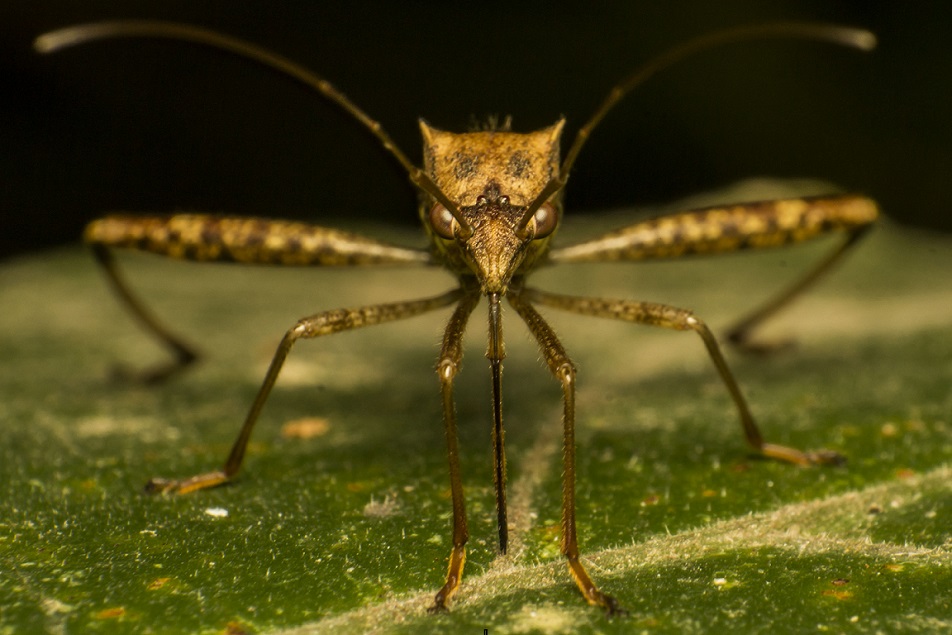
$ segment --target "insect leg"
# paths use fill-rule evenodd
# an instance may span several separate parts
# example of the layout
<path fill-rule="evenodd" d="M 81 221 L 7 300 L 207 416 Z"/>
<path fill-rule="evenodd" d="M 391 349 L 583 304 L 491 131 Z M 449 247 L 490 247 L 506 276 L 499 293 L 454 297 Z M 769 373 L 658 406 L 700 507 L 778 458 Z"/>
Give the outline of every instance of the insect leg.
<path fill-rule="evenodd" d="M 159 363 L 149 367 L 137 370 L 120 367 L 116 369 L 116 374 L 123 379 L 130 379 L 138 383 L 151 384 L 163 382 L 173 375 L 185 369 L 199 358 L 196 349 L 171 332 L 161 323 L 132 291 L 120 273 L 112 254 L 106 246 L 101 244 L 93 244 L 92 248 L 95 259 L 103 269 L 112 289 L 131 313 L 145 329 L 155 335 L 162 344 L 172 352 L 173 359 L 165 363 Z"/>
<path fill-rule="evenodd" d="M 432 613 L 447 610 L 447 603 L 460 586 L 465 560 L 465 545 L 468 539 L 467 521 L 460 469 L 457 427 L 453 391 L 453 381 L 461 366 L 462 352 L 462 339 L 466 324 L 480 297 L 478 292 L 470 292 L 463 297 L 453 314 L 445 331 L 438 370 L 441 386 L 444 425 L 448 456 L 453 514 L 453 547 L 449 560 L 447 576 L 444 584 L 435 596 L 433 605 L 427 610 Z"/>
<path fill-rule="evenodd" d="M 179 214 L 167 216 L 110 216 L 91 222 L 85 230 L 84 240 L 92 249 L 98 263 L 102 266 L 113 289 L 123 303 L 143 326 L 173 352 L 174 360 L 138 371 L 122 370 L 123 376 L 144 383 L 158 383 L 179 372 L 198 358 L 195 349 L 163 326 L 132 291 L 120 274 L 110 250 L 114 247 L 137 249 L 178 259 L 290 266 L 342 266 L 396 264 L 427 264 L 430 257 L 426 252 L 397 246 L 346 232 L 298 222 L 250 218 L 233 218 L 191 214 Z"/>
<path fill-rule="evenodd" d="M 844 463 L 844 458 L 838 453 L 828 450 L 804 451 L 793 448 L 765 442 L 736 380 L 725 360 L 714 336 L 705 323 L 689 311 L 660 304 L 562 295 L 545 292 L 535 289 L 527 289 L 524 294 L 529 301 L 580 314 L 608 318 L 678 330 L 692 330 L 700 336 L 718 373 L 734 401 L 747 442 L 763 456 L 798 465 L 836 465 Z"/>
<path fill-rule="evenodd" d="M 424 299 L 366 306 L 357 308 L 330 310 L 302 319 L 285 334 L 274 355 L 262 384 L 247 414 L 239 434 L 222 469 L 183 479 L 152 478 L 146 485 L 146 491 L 183 494 L 216 486 L 232 480 L 241 467 L 252 431 L 277 379 L 285 360 L 294 344 L 300 339 L 308 339 L 411 317 L 446 306 L 460 298 L 461 290 L 455 289 L 444 294 Z"/>
<path fill-rule="evenodd" d="M 511 304 L 525 322 L 538 343 L 549 370 L 561 384 L 563 393 L 563 479 L 562 502 L 562 529 L 561 550 L 568 562 L 570 572 L 579 589 L 589 604 L 601 606 L 611 615 L 625 613 L 616 599 L 598 589 L 581 562 L 576 527 L 576 501 L 575 484 L 576 480 L 575 441 L 575 368 L 554 332 L 530 303 L 530 293 L 511 292 L 508 297 Z"/>
<path fill-rule="evenodd" d="M 758 354 L 770 353 L 776 350 L 787 347 L 792 344 L 791 340 L 769 341 L 752 337 L 752 333 L 765 321 L 779 311 L 830 271 L 859 241 L 872 226 L 867 224 L 850 229 L 846 239 L 837 248 L 794 283 L 758 308 L 738 320 L 726 330 L 726 337 L 731 344 L 743 350 Z"/>
<path fill-rule="evenodd" d="M 704 255 L 781 246 L 806 240 L 836 231 L 847 233 L 845 241 L 805 276 L 771 301 L 739 321 L 728 331 L 728 338 L 734 344 L 749 351 L 766 352 L 779 347 L 777 343 L 759 342 L 750 336 L 752 331 L 833 268 L 867 231 L 878 215 L 877 205 L 871 199 L 854 195 L 779 200 L 713 207 L 666 216 L 634 224 L 585 242 L 553 250 L 549 259 L 553 263 L 625 261 L 676 258 L 691 255 Z"/>

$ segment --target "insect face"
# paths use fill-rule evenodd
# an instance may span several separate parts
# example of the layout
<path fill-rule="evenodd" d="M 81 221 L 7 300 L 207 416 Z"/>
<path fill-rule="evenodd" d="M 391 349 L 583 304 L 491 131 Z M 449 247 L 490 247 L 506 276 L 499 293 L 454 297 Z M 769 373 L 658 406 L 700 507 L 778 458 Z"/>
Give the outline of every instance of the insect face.
<path fill-rule="evenodd" d="M 560 121 L 551 126 L 531 133 L 517 133 L 506 130 L 453 133 L 435 129 L 424 122 L 420 124 L 424 142 L 424 169 L 433 182 L 458 209 L 459 220 L 440 203 L 425 195 L 421 208 L 421 217 L 433 241 L 437 256 L 457 274 L 476 277 L 482 292 L 505 294 L 513 277 L 527 272 L 548 250 L 549 240 L 557 227 L 561 213 L 560 192 L 556 193 L 534 211 L 528 224 L 522 227 L 523 218 L 539 194 L 559 173 L 559 145 L 564 121 Z"/>

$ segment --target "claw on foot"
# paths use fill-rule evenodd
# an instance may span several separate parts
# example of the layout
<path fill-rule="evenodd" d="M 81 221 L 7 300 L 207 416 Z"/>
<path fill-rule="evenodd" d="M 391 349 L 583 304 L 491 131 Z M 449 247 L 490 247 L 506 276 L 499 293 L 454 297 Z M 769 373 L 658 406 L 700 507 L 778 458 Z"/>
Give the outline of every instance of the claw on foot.
<path fill-rule="evenodd" d="M 427 613 L 432 615 L 446 613 L 448 612 L 448 608 L 444 602 L 441 599 L 437 598 L 431 606 L 427 609 Z"/>
<path fill-rule="evenodd" d="M 601 604 L 605 609 L 606 613 L 606 617 L 610 618 L 619 617 L 624 617 L 629 614 L 613 596 L 599 592 L 600 599 L 602 600 Z"/>
<path fill-rule="evenodd" d="M 837 452 L 823 449 L 805 452 L 789 447 L 773 444 L 763 444 L 760 448 L 760 453 L 765 457 L 804 467 L 819 466 L 843 466 L 846 462 L 846 458 Z"/>
<path fill-rule="evenodd" d="M 144 492 L 150 495 L 163 494 L 167 494 L 175 489 L 177 481 L 169 479 L 157 478 L 152 478 L 144 485 Z"/>
<path fill-rule="evenodd" d="M 187 494 L 195 491 L 218 486 L 226 483 L 231 480 L 222 470 L 198 475 L 185 479 L 178 479 L 152 478 L 145 484 L 144 491 L 148 494 Z"/>
<path fill-rule="evenodd" d="M 819 450 L 805 452 L 805 454 L 811 465 L 840 467 L 848 463 L 846 457 L 836 451 L 821 449 Z"/>

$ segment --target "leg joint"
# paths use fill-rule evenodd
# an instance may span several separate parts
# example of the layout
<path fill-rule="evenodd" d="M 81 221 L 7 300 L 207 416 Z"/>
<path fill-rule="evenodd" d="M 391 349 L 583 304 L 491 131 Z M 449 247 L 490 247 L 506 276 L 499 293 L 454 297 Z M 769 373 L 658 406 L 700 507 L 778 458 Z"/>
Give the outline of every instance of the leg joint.
<path fill-rule="evenodd" d="M 447 384 L 452 382 L 459 370 L 459 366 L 453 359 L 445 358 L 439 361 L 437 370 L 441 383 Z"/>
<path fill-rule="evenodd" d="M 570 361 L 565 361 L 555 369 L 555 374 L 558 380 L 564 384 L 574 384 L 576 376 L 576 370 Z"/>

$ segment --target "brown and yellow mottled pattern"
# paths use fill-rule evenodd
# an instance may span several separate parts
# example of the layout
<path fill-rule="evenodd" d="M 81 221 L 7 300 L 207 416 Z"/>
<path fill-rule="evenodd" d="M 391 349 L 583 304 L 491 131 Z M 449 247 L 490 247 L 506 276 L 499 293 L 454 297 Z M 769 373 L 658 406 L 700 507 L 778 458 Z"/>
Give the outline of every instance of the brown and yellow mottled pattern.
<path fill-rule="evenodd" d="M 466 227 L 468 235 L 454 238 L 436 235 L 428 216 L 432 201 L 424 201 L 419 212 L 433 244 L 434 257 L 457 275 L 478 277 L 485 292 L 505 292 L 513 276 L 527 274 L 548 249 L 551 232 L 544 237 L 520 234 L 520 223 L 528 206 L 559 172 L 560 138 L 564 122 L 560 120 L 552 126 L 528 133 L 516 133 L 503 128 L 461 133 L 454 133 L 438 130 L 421 121 L 420 125 L 424 141 L 424 167 L 430 178 L 456 207 L 457 220 Z M 562 213 L 558 193 L 549 201 L 554 214 Z"/>
<path fill-rule="evenodd" d="M 528 288 L 524 294 L 532 302 L 588 316 L 607 318 L 679 330 L 687 330 L 692 328 L 688 320 L 694 316 L 691 311 L 662 304 L 607 298 L 572 296 L 550 293 Z"/>
<path fill-rule="evenodd" d="M 86 243 L 115 247 L 132 248 L 181 259 L 295 266 L 339 266 L 373 264 L 426 264 L 431 260 L 429 252 L 394 246 L 347 232 L 296 222 L 254 218 L 233 218 L 204 215 L 180 214 L 163 217 L 111 216 L 92 222 L 87 226 L 84 236 Z"/>
<path fill-rule="evenodd" d="M 490 130 L 461 133 L 451 133 L 434 128 L 421 120 L 420 127 L 424 142 L 424 169 L 443 193 L 461 207 L 474 205 L 478 197 L 483 195 L 488 182 L 494 181 L 504 186 L 501 193 L 508 196 L 513 206 L 527 206 L 559 170 L 559 140 L 565 120 L 561 120 L 553 125 L 531 133 L 516 133 L 505 130 Z"/>
<path fill-rule="evenodd" d="M 674 258 L 686 255 L 722 253 L 746 249 L 774 247 L 806 240 L 828 232 L 856 229 L 870 224 L 877 218 L 878 211 L 874 200 L 859 196 L 836 196 L 772 201 L 711 208 L 676 214 L 646 221 L 611 232 L 593 240 L 553 250 L 549 257 L 553 263 Z"/>
<path fill-rule="evenodd" d="M 331 310 L 300 320 L 292 330 L 296 338 L 314 338 L 338 332 L 352 330 L 419 315 L 450 304 L 461 297 L 462 293 L 458 288 L 449 292 L 426 299 L 364 306 L 356 308 L 346 308 Z"/>

